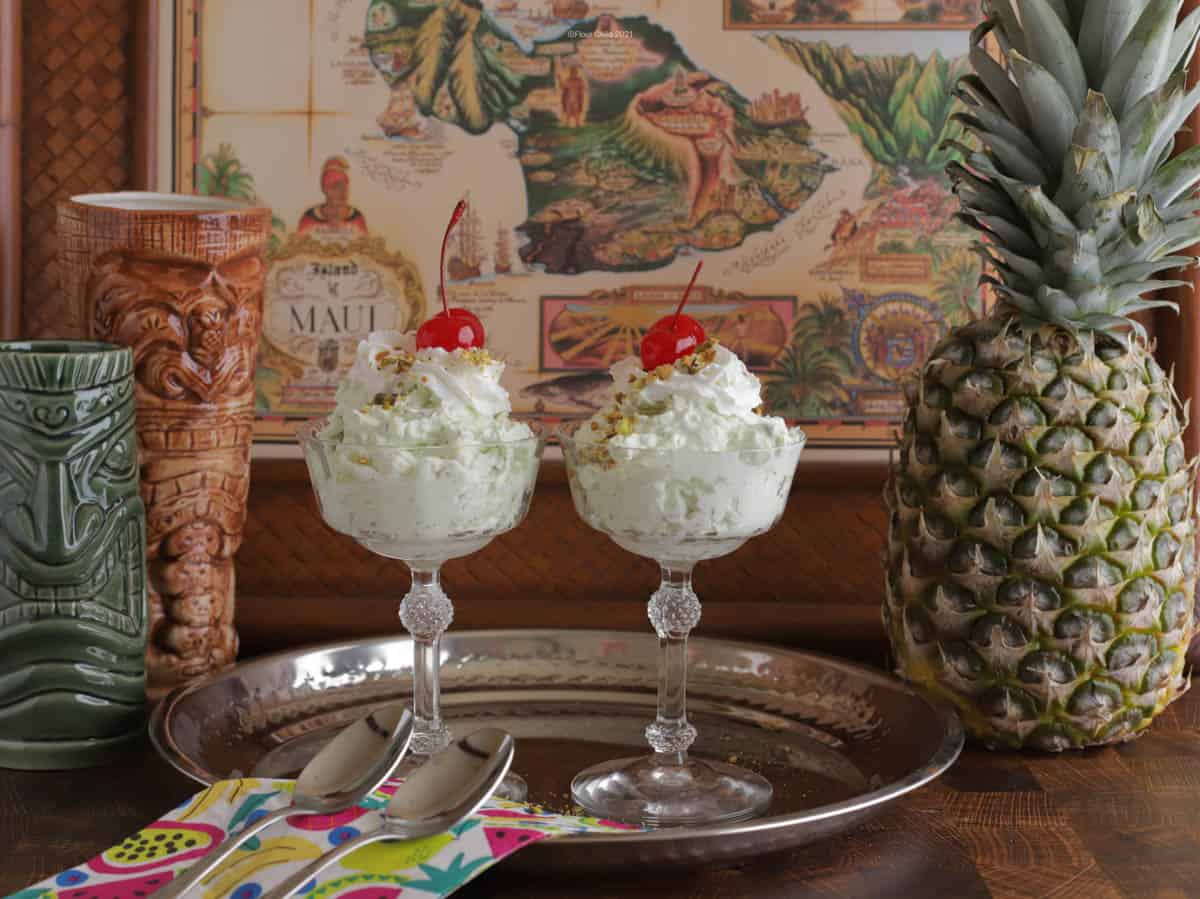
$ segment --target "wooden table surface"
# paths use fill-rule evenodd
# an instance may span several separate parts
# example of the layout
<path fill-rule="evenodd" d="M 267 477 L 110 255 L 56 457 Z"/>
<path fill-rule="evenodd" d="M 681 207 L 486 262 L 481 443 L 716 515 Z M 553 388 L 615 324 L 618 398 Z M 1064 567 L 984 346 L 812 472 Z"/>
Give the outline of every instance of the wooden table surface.
<path fill-rule="evenodd" d="M 756 859 L 733 869 L 659 876 L 644 870 L 616 871 L 610 880 L 522 882 L 499 866 L 457 894 L 465 899 L 497 896 L 536 899 L 681 896 L 714 899 L 737 897 L 934 897 L 950 899 L 985 897 L 1042 897 L 1096 899 L 1115 897 L 1194 897 L 1200 894 L 1200 691 L 1192 691 L 1168 710 L 1142 739 L 1119 747 L 1058 756 L 1001 754 L 970 748 L 943 779 L 903 800 L 850 835 L 799 851 Z M 0 771 L 0 894 L 7 894 L 80 861 L 117 842 L 188 796 L 196 787 L 157 758 L 148 746 L 121 764 L 97 772 L 35 773 Z"/>
<path fill-rule="evenodd" d="M 1200 897 L 1200 689 L 1182 698 L 1140 741 L 1117 748 L 1063 756 L 994 754 L 971 748 L 946 776 L 840 840 L 722 870 L 657 876 L 645 870 L 617 872 L 607 881 L 523 883 L 499 866 L 456 895 L 469 899 L 495 896 L 546 899 L 617 897 L 791 897 L 1048 897 Z M 880 559 L 885 521 L 879 497 L 883 469 L 805 466 L 785 518 L 771 535 L 699 568 L 696 581 L 705 606 L 698 634 L 774 641 L 883 663 L 884 651 L 879 617 Z M 316 641 L 397 632 L 396 606 L 409 581 L 402 565 L 375 558 L 321 523 L 302 464 L 287 462 L 255 466 L 245 544 L 238 556 L 238 622 L 245 654 Z M 455 627 L 597 627 L 646 629 L 645 603 L 658 578 L 653 564 L 630 556 L 585 527 L 574 512 L 559 465 L 549 464 L 527 523 L 474 556 L 447 565 L 445 582 L 456 604 Z M 0 773 L 0 896 L 96 854 L 166 811 L 196 789 L 146 748 L 118 766 L 88 774 Z"/>

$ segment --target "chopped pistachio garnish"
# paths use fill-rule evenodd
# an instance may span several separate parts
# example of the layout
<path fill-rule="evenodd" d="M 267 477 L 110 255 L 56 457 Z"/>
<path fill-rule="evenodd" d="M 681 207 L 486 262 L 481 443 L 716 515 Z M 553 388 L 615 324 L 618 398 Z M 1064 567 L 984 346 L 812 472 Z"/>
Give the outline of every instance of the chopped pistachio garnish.
<path fill-rule="evenodd" d="M 408 371 L 412 366 L 416 357 L 402 350 L 395 349 L 391 350 L 381 350 L 373 357 L 377 367 L 382 370 L 390 368 L 399 374 Z"/>
<path fill-rule="evenodd" d="M 607 447 L 602 445 L 593 445 L 581 449 L 580 454 L 580 461 L 586 464 L 596 465 L 608 469 L 615 467 L 615 461 L 611 455 Z"/>
<path fill-rule="evenodd" d="M 692 353 L 677 360 L 674 367 L 679 370 L 694 375 L 714 361 L 716 356 L 716 348 L 719 342 L 714 338 L 709 338 Z"/>
<path fill-rule="evenodd" d="M 624 390 L 613 394 L 613 407 L 605 410 L 602 417 L 607 426 L 603 429 L 600 423 L 593 421 L 590 426 L 593 431 L 604 431 L 597 443 L 601 444 L 619 436 L 628 436 L 633 433 L 637 417 L 662 415 L 668 411 L 669 404 L 666 400 L 655 403 L 639 402 L 636 409 L 631 415 L 621 409 L 631 397 Z M 653 381 L 664 381 L 673 376 L 676 371 L 694 375 L 715 361 L 718 342 L 715 338 L 709 338 L 692 353 L 680 358 L 672 365 L 662 365 L 640 376 L 631 374 L 629 378 L 630 390 L 640 391 Z M 581 455 L 582 460 L 611 467 L 614 463 L 603 446 L 597 446 L 593 453 Z M 755 412 L 765 414 L 761 405 Z"/>
<path fill-rule="evenodd" d="M 472 348 L 461 351 L 464 359 L 480 367 L 485 367 L 491 364 L 495 361 L 486 348 L 479 347 L 477 348 Z"/>

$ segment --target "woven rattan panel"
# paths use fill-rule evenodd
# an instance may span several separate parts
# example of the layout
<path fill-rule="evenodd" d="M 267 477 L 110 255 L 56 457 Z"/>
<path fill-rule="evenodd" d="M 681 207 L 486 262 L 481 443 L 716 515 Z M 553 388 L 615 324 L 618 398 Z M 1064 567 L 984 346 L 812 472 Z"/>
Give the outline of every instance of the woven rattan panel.
<path fill-rule="evenodd" d="M 61 304 L 55 260 L 55 202 L 73 194 L 125 189 L 130 183 L 132 156 L 131 48 L 135 4 L 129 0 L 23 0 L 23 96 L 22 153 L 24 301 L 22 331 L 30 336 L 82 336 L 63 334 L 58 313 Z"/>

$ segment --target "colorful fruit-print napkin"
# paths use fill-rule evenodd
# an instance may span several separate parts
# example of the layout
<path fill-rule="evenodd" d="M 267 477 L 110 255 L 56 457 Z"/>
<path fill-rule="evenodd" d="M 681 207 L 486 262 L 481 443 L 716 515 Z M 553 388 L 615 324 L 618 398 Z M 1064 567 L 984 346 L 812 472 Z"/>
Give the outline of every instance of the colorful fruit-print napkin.
<path fill-rule="evenodd" d="M 449 894 L 511 853 L 541 840 L 574 833 L 636 829 L 616 822 L 554 814 L 531 806 L 496 799 L 449 832 L 418 840 L 381 841 L 361 848 L 331 866 L 301 892 L 308 899 L 431 899 Z M 13 899 L 122 899 L 149 896 L 232 833 L 291 800 L 293 780 L 242 779 L 217 782 L 162 818 L 92 859 L 9 897 Z M 254 899 L 334 846 L 382 823 L 381 812 L 397 785 L 391 781 L 351 810 L 331 815 L 295 815 L 251 838 L 203 883 L 202 899 Z"/>

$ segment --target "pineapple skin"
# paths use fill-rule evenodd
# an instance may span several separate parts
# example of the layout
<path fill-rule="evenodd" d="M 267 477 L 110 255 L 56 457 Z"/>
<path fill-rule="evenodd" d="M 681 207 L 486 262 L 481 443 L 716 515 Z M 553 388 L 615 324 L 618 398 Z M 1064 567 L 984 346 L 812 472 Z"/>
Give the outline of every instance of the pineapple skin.
<path fill-rule="evenodd" d="M 1194 598 L 1196 579 L 1193 487 L 1196 461 L 1187 462 L 1181 435 L 1188 420 L 1169 379 L 1142 341 L 1123 342 L 1096 332 L 1025 323 L 1002 311 L 957 329 L 942 340 L 906 390 L 908 409 L 886 496 L 890 516 L 884 622 L 901 677 L 955 703 L 970 734 L 989 746 L 1057 751 L 1131 740 L 1187 688 L 1185 654 L 1196 629 Z"/>

